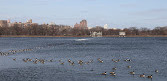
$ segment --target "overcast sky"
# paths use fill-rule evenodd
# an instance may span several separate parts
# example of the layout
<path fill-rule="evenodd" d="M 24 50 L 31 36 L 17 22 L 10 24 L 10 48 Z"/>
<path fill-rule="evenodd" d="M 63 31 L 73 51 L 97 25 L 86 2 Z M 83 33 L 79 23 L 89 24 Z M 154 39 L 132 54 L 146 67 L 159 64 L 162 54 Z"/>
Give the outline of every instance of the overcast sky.
<path fill-rule="evenodd" d="M 63 24 L 72 26 L 77 22 L 79 23 L 82 19 L 86 19 L 88 22 L 88 26 L 91 27 L 98 25 L 103 26 L 104 24 L 108 24 L 110 28 L 122 28 L 135 26 L 136 27 L 144 27 L 153 28 L 157 26 L 167 26 L 167 0 L 0 0 L 0 20 L 10 19 L 12 22 L 17 21 L 26 22 L 27 19 L 31 19 L 34 21 L 32 22 L 41 23 L 47 23 L 54 22 L 57 24 Z"/>

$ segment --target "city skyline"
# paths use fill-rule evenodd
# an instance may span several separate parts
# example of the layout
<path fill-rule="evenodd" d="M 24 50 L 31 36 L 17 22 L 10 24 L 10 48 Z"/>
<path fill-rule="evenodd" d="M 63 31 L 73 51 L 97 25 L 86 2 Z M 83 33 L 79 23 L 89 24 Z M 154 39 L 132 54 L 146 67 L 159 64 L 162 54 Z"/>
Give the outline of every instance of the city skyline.
<path fill-rule="evenodd" d="M 25 20 L 29 19 L 33 19 L 33 22 L 40 23 L 44 23 L 42 22 L 49 23 L 54 22 L 57 24 L 62 24 L 67 25 L 74 26 L 75 23 L 81 20 L 86 19 L 88 22 L 88 27 L 95 27 L 96 25 L 103 26 L 106 24 L 108 24 L 110 28 L 117 28 L 134 27 L 132 26 L 139 27 L 144 27 L 153 28 L 159 26 L 167 26 L 167 22 L 166 24 L 167 18 L 167 4 L 166 6 L 167 1 L 165 0 L 113 0 L 115 1 L 107 0 L 27 0 L 29 1 L 17 0 L 12 1 L 10 0 L 0 0 L 0 20 L 6 20 L 10 19 L 12 23 L 13 22 L 17 21 L 26 22 Z"/>

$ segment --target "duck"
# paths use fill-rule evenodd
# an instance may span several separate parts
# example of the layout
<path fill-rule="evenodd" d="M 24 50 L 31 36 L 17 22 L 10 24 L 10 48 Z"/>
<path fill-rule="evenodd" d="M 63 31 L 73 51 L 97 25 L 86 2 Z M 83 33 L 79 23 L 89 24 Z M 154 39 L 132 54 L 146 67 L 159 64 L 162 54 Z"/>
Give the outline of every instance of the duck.
<path fill-rule="evenodd" d="M 152 75 L 148 76 L 146 77 L 152 79 Z"/>
<path fill-rule="evenodd" d="M 145 74 L 144 73 L 139 76 L 144 78 L 145 76 Z"/>
<path fill-rule="evenodd" d="M 105 73 L 101 73 L 101 75 L 107 75 L 107 72 L 103 72 Z"/>

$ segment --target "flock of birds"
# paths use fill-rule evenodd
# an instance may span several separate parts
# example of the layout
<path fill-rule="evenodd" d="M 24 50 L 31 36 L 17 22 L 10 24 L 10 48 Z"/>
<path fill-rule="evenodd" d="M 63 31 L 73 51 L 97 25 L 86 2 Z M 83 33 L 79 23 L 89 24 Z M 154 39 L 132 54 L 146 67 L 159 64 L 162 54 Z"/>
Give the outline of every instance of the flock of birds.
<path fill-rule="evenodd" d="M 36 49 L 41 49 L 45 47 L 33 47 L 35 48 L 26 49 L 22 49 L 14 50 L 10 50 L 6 52 L 4 52 L 0 51 L 0 56 L 6 56 L 11 55 L 22 52 L 32 51 Z"/>
<path fill-rule="evenodd" d="M 56 60 L 51 59 L 49 60 L 34 58 L 36 59 L 25 58 L 23 59 L 22 60 L 22 61 L 27 62 L 31 62 L 35 64 L 39 63 L 44 64 L 46 63 L 44 62 L 55 62 Z M 82 65 L 85 64 L 89 64 L 94 62 L 94 60 L 85 61 L 85 63 L 83 60 L 79 60 L 76 62 L 75 62 L 70 59 L 67 60 L 67 61 L 69 64 L 74 66 L 76 64 Z M 101 75 L 108 75 L 108 74 L 112 76 L 117 76 L 115 71 L 117 70 L 117 67 L 112 68 L 113 71 L 109 72 L 105 72 L 99 74 Z M 152 80 L 153 76 L 151 75 L 146 76 L 146 74 L 144 73 L 142 74 L 140 74 L 139 77 L 146 78 L 148 78 Z M 61 59 L 57 61 L 60 63 L 60 65 L 64 65 L 65 63 L 65 61 L 62 61 Z M 102 59 L 98 58 L 97 60 L 99 63 L 103 63 L 104 61 Z M 136 74 L 135 71 L 132 71 L 128 73 L 131 75 L 135 75 Z M 112 59 L 112 61 L 116 63 L 120 61 L 120 59 L 116 60 Z M 130 59 L 125 59 L 124 61 L 128 62 L 132 61 Z M 158 73 L 160 71 L 156 70 L 155 69 L 155 73 Z M 131 67 L 132 66 L 128 66 L 126 67 L 130 69 Z M 13 58 L 14 61 L 16 61 L 16 58 Z M 90 71 L 95 71 L 93 69 Z"/>
<path fill-rule="evenodd" d="M 0 56 L 6 56 L 14 54 L 21 52 L 32 51 L 34 49 L 22 49 L 18 50 L 11 50 L 7 52 L 0 52 Z"/>
<path fill-rule="evenodd" d="M 139 77 L 152 79 L 154 77 L 151 75 L 146 76 L 144 72 L 143 74 L 140 74 Z M 105 75 L 110 74 L 112 76 L 116 76 L 116 72 L 113 71 L 108 73 L 107 72 L 101 73 L 101 75 Z M 132 71 L 128 73 L 131 75 L 135 75 L 136 74 L 135 71 Z M 116 60 L 112 59 L 113 62 L 119 62 L 120 60 L 121 59 Z M 132 61 L 130 59 L 127 59 L 123 60 L 127 62 L 128 61 Z M 115 70 L 118 68 L 115 67 L 111 69 Z M 155 72 L 156 73 L 160 72 L 156 69 Z M 131 68 L 131 66 L 127 66 L 127 68 Z M 98 60 L 101 62 L 101 60 L 99 58 Z"/>
<path fill-rule="evenodd" d="M 57 61 L 52 59 L 48 60 L 35 58 L 35 59 L 28 58 L 24 58 L 23 60 L 22 58 L 22 61 L 28 63 L 26 62 L 31 62 L 35 64 L 42 63 L 40 64 L 45 64 L 45 62 L 53 62 Z M 31 51 L 34 49 L 21 49 L 19 50 L 11 50 L 7 52 L 0 52 L 0 56 L 7 56 L 13 54 L 15 54 L 21 52 Z M 93 60 L 86 61 L 80 60 L 79 60 L 76 62 L 75 62 L 70 59 L 67 60 L 67 61 L 69 64 L 75 66 L 73 65 L 79 64 L 80 65 L 93 63 L 95 61 Z M 112 68 L 113 71 L 109 72 L 105 72 L 99 74 L 101 75 L 106 75 L 117 76 L 116 72 L 115 72 L 117 69 L 117 67 Z M 141 74 L 140 73 L 139 77 L 152 79 L 154 77 L 151 75 L 147 75 L 147 77 L 145 73 Z M 59 60 L 58 60 L 60 64 L 60 65 L 64 65 L 65 63 L 65 61 Z M 96 60 L 100 63 L 101 63 L 105 62 L 100 58 L 99 58 Z M 135 75 L 136 74 L 135 71 L 132 71 L 128 73 L 131 75 Z M 112 61 L 116 63 L 120 61 L 120 59 L 114 60 L 113 58 Z M 129 62 L 133 60 L 130 59 L 126 59 L 123 61 Z M 155 69 L 155 73 L 157 73 L 160 71 L 156 70 Z M 34 47 L 37 49 L 38 48 L 39 49 L 42 47 Z M 15 61 L 18 59 L 14 58 L 12 59 Z M 131 68 L 131 66 L 127 66 L 127 68 Z M 90 71 L 95 71 L 93 69 Z"/>

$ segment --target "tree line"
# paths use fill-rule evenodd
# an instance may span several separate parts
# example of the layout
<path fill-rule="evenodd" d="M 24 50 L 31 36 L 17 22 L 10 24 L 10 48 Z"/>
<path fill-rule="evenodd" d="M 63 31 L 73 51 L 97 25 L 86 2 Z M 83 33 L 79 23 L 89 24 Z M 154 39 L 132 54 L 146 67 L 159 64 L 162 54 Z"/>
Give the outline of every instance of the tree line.
<path fill-rule="evenodd" d="M 48 36 L 89 36 L 91 31 L 96 32 L 102 32 L 103 35 L 119 35 L 119 32 L 123 31 L 126 32 L 126 35 L 167 35 L 167 26 L 165 27 L 155 27 L 154 29 L 150 29 L 143 27 L 139 28 L 135 27 L 131 27 L 122 29 L 104 29 L 103 27 L 99 26 L 94 27 L 90 29 L 79 29 L 73 28 L 69 26 L 65 25 L 44 25 L 46 24 L 39 25 L 35 24 L 37 25 L 32 25 L 24 27 L 21 27 L 17 24 L 14 25 L 10 27 L 0 27 L 0 35 L 31 35 Z"/>

